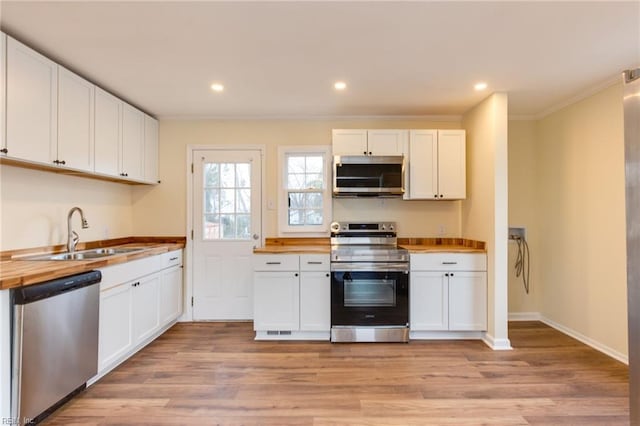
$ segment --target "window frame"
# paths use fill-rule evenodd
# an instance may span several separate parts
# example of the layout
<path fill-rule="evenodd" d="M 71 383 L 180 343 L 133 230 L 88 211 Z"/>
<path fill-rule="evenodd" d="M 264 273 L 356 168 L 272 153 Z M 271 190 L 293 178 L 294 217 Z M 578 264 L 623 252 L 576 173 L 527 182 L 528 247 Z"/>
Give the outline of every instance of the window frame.
<path fill-rule="evenodd" d="M 278 149 L 278 236 L 286 236 L 292 234 L 297 236 L 318 237 L 322 237 L 327 236 L 330 228 L 332 209 L 332 186 L 331 179 L 332 149 L 330 145 L 299 146 L 289 145 L 280 145 Z M 287 166 L 287 157 L 296 155 L 307 156 L 313 154 L 321 155 L 324 161 L 323 168 L 323 182 L 324 186 L 322 192 L 323 201 L 322 206 L 323 223 L 320 225 L 289 225 L 288 219 L 289 215 L 288 196 L 289 192 L 303 192 L 298 190 L 290 190 L 286 188 Z"/>

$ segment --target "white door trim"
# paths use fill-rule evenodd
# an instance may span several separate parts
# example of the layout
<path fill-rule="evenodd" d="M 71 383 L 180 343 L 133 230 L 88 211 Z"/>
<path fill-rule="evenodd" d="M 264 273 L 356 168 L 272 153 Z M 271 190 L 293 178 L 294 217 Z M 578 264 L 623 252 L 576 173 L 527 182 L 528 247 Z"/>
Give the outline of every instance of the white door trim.
<path fill-rule="evenodd" d="M 251 150 L 260 152 L 261 164 L 261 182 L 260 186 L 261 202 L 260 208 L 261 218 L 260 246 L 264 246 L 265 236 L 265 219 L 266 213 L 265 208 L 266 184 L 266 169 L 265 165 L 266 153 L 266 145 L 262 144 L 230 145 L 219 145 L 186 145 L 186 226 L 185 233 L 186 237 L 184 269 L 185 275 L 185 284 L 183 314 L 178 321 L 187 322 L 193 321 L 193 307 L 191 302 L 193 295 L 193 256 L 194 244 L 192 236 L 193 224 L 193 174 L 192 170 L 193 156 L 194 151 L 200 150 L 219 151 L 234 151 Z"/>

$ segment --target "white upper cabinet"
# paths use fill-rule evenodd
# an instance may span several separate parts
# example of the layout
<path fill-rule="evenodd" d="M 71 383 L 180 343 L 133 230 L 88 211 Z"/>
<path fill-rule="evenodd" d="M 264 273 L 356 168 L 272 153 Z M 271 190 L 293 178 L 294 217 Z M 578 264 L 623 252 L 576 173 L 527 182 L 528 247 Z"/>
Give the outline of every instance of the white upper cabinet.
<path fill-rule="evenodd" d="M 408 130 L 380 129 L 375 130 L 355 129 L 332 129 L 332 147 L 333 155 L 403 155 L 406 151 L 406 147 Z"/>
<path fill-rule="evenodd" d="M 123 104 L 122 127 L 121 172 L 121 176 L 129 179 L 138 180 L 144 180 L 144 113 L 127 104 Z"/>
<path fill-rule="evenodd" d="M 438 130 L 438 177 L 439 197 L 443 199 L 464 199 L 466 196 L 466 145 L 465 130 Z"/>
<path fill-rule="evenodd" d="M 433 199 L 438 192 L 438 164 L 437 157 L 438 155 L 437 130 L 426 130 L 411 130 L 409 136 L 409 160 L 406 170 L 408 170 L 407 189 L 405 193 L 405 198 L 412 199 Z"/>
<path fill-rule="evenodd" d="M 57 138 L 57 76 L 58 68 L 57 64 L 12 38 L 8 36 L 7 43 L 7 48 L 6 135 L 6 142 L 7 156 L 13 158 L 48 164 L 52 164 L 56 160 Z"/>
<path fill-rule="evenodd" d="M 4 33 L 0 32 L 0 154 L 4 154 L 7 152 L 6 145 L 6 112 L 5 108 L 6 102 L 6 42 L 7 38 Z"/>
<path fill-rule="evenodd" d="M 114 178 L 135 183 L 158 183 L 158 122 L 154 119 L 14 39 L 0 33 L 0 124 L 0 154 L 9 159 L 16 165 L 34 163 L 44 170 L 54 170 L 59 167 L 80 171 L 79 175 L 98 175 L 110 179 Z"/>
<path fill-rule="evenodd" d="M 408 163 L 408 190 L 405 194 L 405 199 L 436 199 L 441 200 L 464 199 L 466 195 L 466 143 L 465 130 L 454 129 L 450 130 L 411 130 L 409 136 Z"/>
<path fill-rule="evenodd" d="M 158 122 L 159 121 L 145 114 L 144 121 L 144 181 L 151 183 L 158 183 Z"/>
<path fill-rule="evenodd" d="M 359 129 L 332 129 L 332 155 L 366 155 L 368 151 L 367 142 L 367 130 Z"/>
<path fill-rule="evenodd" d="M 94 168 L 94 85 L 81 77 L 59 66 L 58 71 L 58 137 L 56 163 L 65 167 L 92 172 Z"/>
<path fill-rule="evenodd" d="M 120 171 L 119 158 L 122 134 L 122 108 L 123 102 L 119 99 L 96 86 L 95 94 L 95 172 L 113 176 L 119 176 Z"/>
<path fill-rule="evenodd" d="M 367 138 L 368 144 L 368 155 L 401 155 L 405 154 L 408 134 L 408 130 L 381 129 L 376 130 L 368 130 L 368 134 Z"/>

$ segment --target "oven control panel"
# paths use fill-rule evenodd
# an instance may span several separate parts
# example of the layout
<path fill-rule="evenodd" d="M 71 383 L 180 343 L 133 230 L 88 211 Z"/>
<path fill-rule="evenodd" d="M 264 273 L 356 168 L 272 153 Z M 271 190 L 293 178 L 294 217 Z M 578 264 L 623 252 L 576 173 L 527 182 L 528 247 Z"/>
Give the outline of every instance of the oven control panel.
<path fill-rule="evenodd" d="M 364 233 L 387 232 L 396 232 L 396 222 L 331 222 L 330 229 L 333 234 L 342 232 L 357 233 L 357 232 Z"/>

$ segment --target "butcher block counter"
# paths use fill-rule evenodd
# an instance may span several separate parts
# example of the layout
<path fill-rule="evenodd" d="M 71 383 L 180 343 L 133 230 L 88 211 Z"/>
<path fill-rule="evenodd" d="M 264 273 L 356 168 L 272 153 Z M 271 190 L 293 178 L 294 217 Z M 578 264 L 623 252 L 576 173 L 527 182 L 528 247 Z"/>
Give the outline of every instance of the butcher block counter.
<path fill-rule="evenodd" d="M 36 248 L 5 251 L 0 253 L 0 290 L 35 284 L 45 281 L 131 261 L 145 257 L 158 255 L 166 252 L 183 249 L 186 242 L 186 237 L 128 237 L 122 238 L 81 243 L 76 247 L 76 251 L 88 250 L 99 248 L 112 248 L 119 247 L 142 248 L 142 250 L 128 253 L 117 254 L 101 258 L 82 260 L 20 260 L 21 258 L 44 254 L 52 254 L 66 252 L 66 246 L 60 245 Z"/>
<path fill-rule="evenodd" d="M 398 247 L 406 249 L 411 253 L 449 252 L 460 253 L 482 253 L 486 252 L 485 243 L 480 241 L 471 240 L 460 238 L 398 238 Z M 254 249 L 254 254 L 329 254 L 331 249 L 330 238 L 267 238 L 265 242 L 265 246 Z"/>

